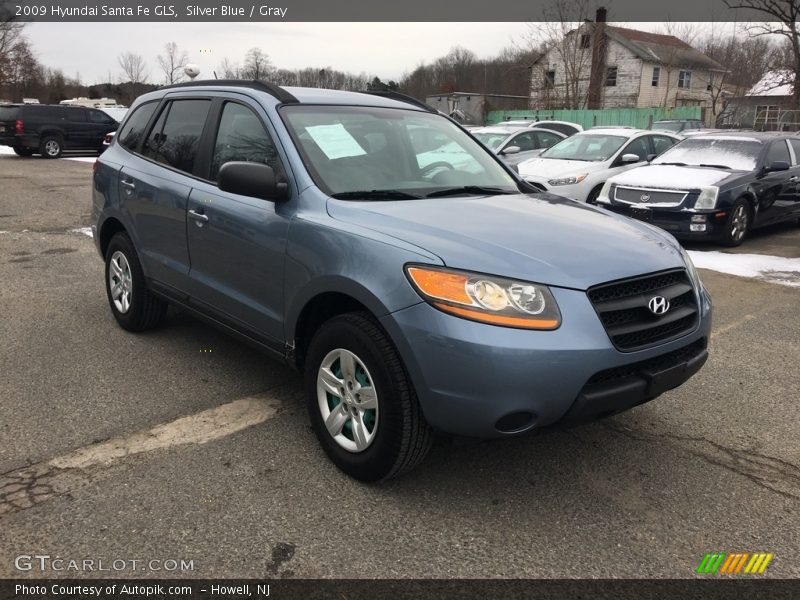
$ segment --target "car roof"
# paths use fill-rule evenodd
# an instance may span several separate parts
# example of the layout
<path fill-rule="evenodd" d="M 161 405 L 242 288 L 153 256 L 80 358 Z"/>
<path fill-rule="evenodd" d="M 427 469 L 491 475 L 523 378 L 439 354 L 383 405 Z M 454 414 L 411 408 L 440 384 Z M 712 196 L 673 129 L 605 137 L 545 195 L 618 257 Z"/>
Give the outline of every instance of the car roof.
<path fill-rule="evenodd" d="M 581 136 L 597 134 L 612 135 L 627 137 L 633 137 L 642 134 L 650 134 L 653 132 L 649 130 L 638 129 L 626 127 L 606 127 L 598 126 L 575 134 L 575 136 Z"/>
<path fill-rule="evenodd" d="M 755 141 L 761 143 L 777 139 L 789 139 L 796 138 L 796 134 L 789 132 L 765 132 L 743 131 L 737 132 L 714 132 L 691 136 L 691 140 L 704 139 L 727 139 L 743 141 Z"/>
<path fill-rule="evenodd" d="M 514 134 L 518 132 L 528 131 L 529 128 L 522 126 L 505 127 L 495 126 L 488 126 L 484 127 L 481 127 L 473 130 L 473 132 L 478 133 L 493 133 L 510 135 Z"/>

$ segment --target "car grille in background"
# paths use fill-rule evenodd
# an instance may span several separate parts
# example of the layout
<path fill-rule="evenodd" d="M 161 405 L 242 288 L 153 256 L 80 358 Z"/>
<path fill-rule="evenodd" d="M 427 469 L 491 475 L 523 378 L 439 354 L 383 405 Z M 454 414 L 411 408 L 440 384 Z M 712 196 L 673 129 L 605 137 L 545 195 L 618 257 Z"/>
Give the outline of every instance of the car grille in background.
<path fill-rule="evenodd" d="M 680 204 L 688 193 L 683 191 L 644 190 L 617 186 L 615 189 L 614 199 L 632 203 L 665 204 Z"/>
<path fill-rule="evenodd" d="M 698 307 L 695 293 L 686 271 L 681 269 L 596 286 L 588 291 L 588 295 L 606 330 L 615 347 L 622 351 L 640 350 L 676 339 L 694 330 L 698 322 Z M 670 304 L 669 309 L 662 315 L 654 315 L 648 307 L 649 300 L 658 296 L 666 298 Z"/>

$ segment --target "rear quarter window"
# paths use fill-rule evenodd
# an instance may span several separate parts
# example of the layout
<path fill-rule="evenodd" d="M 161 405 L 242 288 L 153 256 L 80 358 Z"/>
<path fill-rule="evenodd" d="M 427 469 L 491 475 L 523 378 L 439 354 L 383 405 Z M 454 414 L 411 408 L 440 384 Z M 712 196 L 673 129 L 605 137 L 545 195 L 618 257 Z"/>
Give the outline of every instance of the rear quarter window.
<path fill-rule="evenodd" d="M 140 142 L 144 136 L 145 130 L 149 121 L 158 105 L 158 101 L 154 101 L 143 104 L 136 108 L 127 120 L 117 136 L 118 143 L 129 150 L 133 151 L 137 150 Z"/>
<path fill-rule="evenodd" d="M 8 121 L 17 120 L 19 111 L 18 107 L 0 107 L 0 121 Z"/>
<path fill-rule="evenodd" d="M 66 118 L 65 109 L 61 107 L 53 106 L 45 106 L 27 105 L 22 110 L 25 119 L 36 119 L 46 121 L 58 121 Z"/>

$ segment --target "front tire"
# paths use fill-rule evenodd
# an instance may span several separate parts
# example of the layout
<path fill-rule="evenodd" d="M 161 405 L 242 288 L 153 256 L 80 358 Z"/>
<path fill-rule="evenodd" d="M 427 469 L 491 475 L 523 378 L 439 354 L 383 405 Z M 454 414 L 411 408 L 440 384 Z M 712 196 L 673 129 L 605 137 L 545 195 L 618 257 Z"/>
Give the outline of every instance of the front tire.
<path fill-rule="evenodd" d="M 63 153 L 63 142 L 60 137 L 54 135 L 50 135 L 43 138 L 40 143 L 39 152 L 44 158 L 52 159 L 56 159 L 61 157 Z"/>
<path fill-rule="evenodd" d="M 167 304 L 155 296 L 147 289 L 143 272 L 134 247 L 127 234 L 121 232 L 114 235 L 106 251 L 105 286 L 112 313 L 120 326 L 129 331 L 136 332 L 151 329 L 159 325 L 166 314 Z"/>
<path fill-rule="evenodd" d="M 732 247 L 739 246 L 745 239 L 749 231 L 751 223 L 751 213 L 749 203 L 744 198 L 740 198 L 734 204 L 731 210 L 728 220 L 726 221 L 725 228 L 722 239 L 722 243 L 727 246 Z"/>
<path fill-rule="evenodd" d="M 424 459 L 432 444 L 433 434 L 422 414 L 413 386 L 394 346 L 376 322 L 367 313 L 351 313 L 335 317 L 323 325 L 313 337 L 308 350 L 305 366 L 305 381 L 307 406 L 312 426 L 326 454 L 343 471 L 358 480 L 369 482 L 389 479 L 411 469 Z"/>
<path fill-rule="evenodd" d="M 591 190 L 587 198 L 587 203 L 591 205 L 596 205 L 597 203 L 596 201 L 599 195 L 602 190 L 603 184 L 600 184 Z"/>

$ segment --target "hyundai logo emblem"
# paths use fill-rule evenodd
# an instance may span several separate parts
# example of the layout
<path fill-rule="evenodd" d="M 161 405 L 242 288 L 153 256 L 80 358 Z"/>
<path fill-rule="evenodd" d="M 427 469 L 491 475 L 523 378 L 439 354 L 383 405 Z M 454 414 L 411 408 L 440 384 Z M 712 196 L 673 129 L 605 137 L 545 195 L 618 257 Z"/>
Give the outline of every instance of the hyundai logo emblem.
<path fill-rule="evenodd" d="M 650 199 L 650 195 L 648 194 L 643 194 L 639 197 L 642 202 L 646 202 Z"/>
<path fill-rule="evenodd" d="M 648 306 L 651 312 L 656 315 L 663 315 L 669 310 L 670 306 L 669 300 L 661 296 L 657 296 L 650 299 L 648 303 Z"/>

